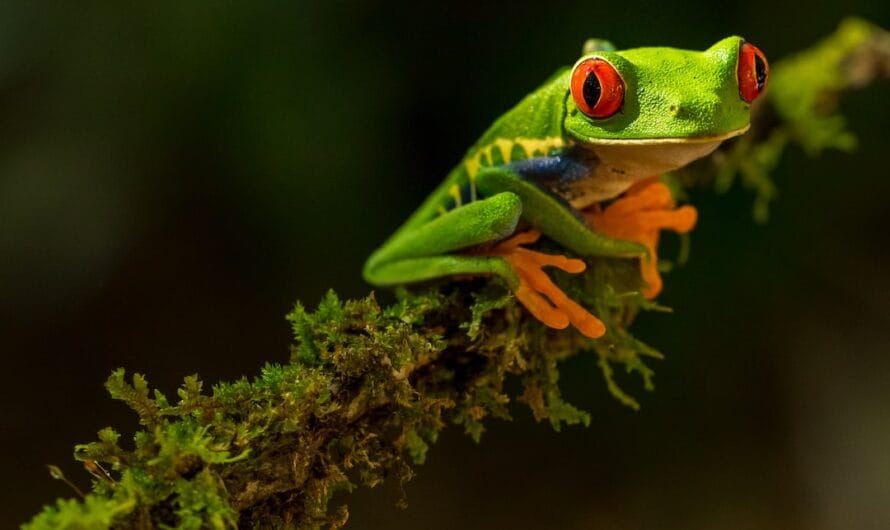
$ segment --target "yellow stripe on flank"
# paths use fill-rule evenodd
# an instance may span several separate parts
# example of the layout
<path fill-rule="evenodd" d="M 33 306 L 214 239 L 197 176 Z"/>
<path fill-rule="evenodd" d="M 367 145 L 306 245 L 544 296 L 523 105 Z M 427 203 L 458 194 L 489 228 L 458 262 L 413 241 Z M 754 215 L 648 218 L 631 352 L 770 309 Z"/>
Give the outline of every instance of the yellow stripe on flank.
<path fill-rule="evenodd" d="M 454 199 L 455 207 L 460 207 L 462 204 L 462 200 L 459 186 L 457 184 L 453 184 L 449 189 L 449 193 L 452 197 Z"/>
<path fill-rule="evenodd" d="M 483 164 L 484 156 L 487 160 L 487 164 L 491 164 L 494 149 L 500 151 L 502 161 L 506 164 L 512 162 L 513 148 L 518 145 L 523 151 L 526 158 L 549 155 L 551 151 L 565 146 L 567 142 L 561 137 L 549 137 L 545 138 L 516 138 L 512 139 L 502 138 L 497 139 L 492 143 L 481 147 L 465 160 L 465 167 L 471 183 L 471 193 L 475 194 L 475 178 Z"/>
<path fill-rule="evenodd" d="M 512 156 L 512 149 L 516 142 L 506 139 L 496 139 L 495 144 L 501 153 L 501 157 L 505 164 L 510 163 Z"/>
<path fill-rule="evenodd" d="M 534 139 L 522 138 L 515 139 L 515 143 L 521 147 L 524 151 L 526 156 L 530 158 L 537 155 L 541 156 L 545 156 L 549 154 L 551 150 L 565 146 L 564 140 L 559 137 L 551 137 L 549 138 Z"/>
<path fill-rule="evenodd" d="M 480 161 L 478 155 L 472 157 L 467 159 L 465 163 L 466 169 L 471 181 L 475 182 L 475 178 L 477 174 L 480 167 Z"/>
<path fill-rule="evenodd" d="M 474 202 L 477 200 L 476 185 L 476 179 L 475 175 L 469 175 L 470 195 L 470 202 Z"/>

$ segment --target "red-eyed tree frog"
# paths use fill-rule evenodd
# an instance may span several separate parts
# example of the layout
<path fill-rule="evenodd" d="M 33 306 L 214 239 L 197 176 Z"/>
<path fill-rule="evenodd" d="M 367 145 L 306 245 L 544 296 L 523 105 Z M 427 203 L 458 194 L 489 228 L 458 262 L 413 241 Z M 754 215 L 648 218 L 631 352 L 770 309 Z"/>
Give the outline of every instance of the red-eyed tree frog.
<path fill-rule="evenodd" d="M 654 298 L 661 290 L 656 251 L 659 233 L 666 228 L 683 234 L 693 228 L 698 214 L 692 206 L 677 207 L 667 187 L 658 178 L 712 152 L 723 141 L 748 131 L 751 104 L 766 88 L 769 66 L 762 51 L 738 36 L 724 38 L 703 52 L 661 47 L 640 48 L 617 51 L 608 41 L 588 40 L 582 57 L 570 68 L 564 68 L 493 123 L 436 190 L 366 262 L 363 275 L 369 283 L 380 286 L 407 284 L 449 276 L 496 275 L 503 279 L 530 313 L 549 327 L 562 329 L 572 325 L 591 339 L 606 333 L 602 322 L 560 290 L 542 269 L 548 265 L 576 274 L 586 269 L 582 260 L 534 251 L 523 246 L 535 242 L 542 234 L 578 256 L 632 257 L 640 260 L 646 298 Z"/>

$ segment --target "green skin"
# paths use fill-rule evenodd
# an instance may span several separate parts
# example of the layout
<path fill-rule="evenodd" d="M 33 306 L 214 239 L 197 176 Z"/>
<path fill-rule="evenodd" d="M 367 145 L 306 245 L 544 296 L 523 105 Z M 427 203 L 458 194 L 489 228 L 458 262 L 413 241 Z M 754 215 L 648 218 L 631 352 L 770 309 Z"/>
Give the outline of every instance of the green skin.
<path fill-rule="evenodd" d="M 497 120 L 412 216 L 365 262 L 364 278 L 378 287 L 405 284 L 454 275 L 499 275 L 514 288 L 520 283 L 517 275 L 502 257 L 458 254 L 463 249 L 496 242 L 512 235 L 520 224 L 529 225 L 579 256 L 630 257 L 644 255 L 646 250 L 636 243 L 608 238 L 593 231 L 576 210 L 619 195 L 639 179 L 671 171 L 713 151 L 721 141 L 747 131 L 750 105 L 740 98 L 736 72 L 740 46 L 744 41 L 739 37 L 727 37 L 703 52 L 666 48 L 641 48 L 617 51 L 606 41 L 588 41 L 582 60 L 596 56 L 606 60 L 617 70 L 626 87 L 622 109 L 607 119 L 592 119 L 578 109 L 569 90 L 572 68 L 564 68 Z M 541 184 L 518 169 L 559 156 L 569 157 L 587 170 L 583 177 Z"/>

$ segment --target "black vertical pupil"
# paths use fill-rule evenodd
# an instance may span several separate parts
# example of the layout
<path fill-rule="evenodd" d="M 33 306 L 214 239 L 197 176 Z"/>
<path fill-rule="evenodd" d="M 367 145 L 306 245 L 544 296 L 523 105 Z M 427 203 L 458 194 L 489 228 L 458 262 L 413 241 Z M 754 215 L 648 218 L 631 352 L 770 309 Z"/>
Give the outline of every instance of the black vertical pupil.
<path fill-rule="evenodd" d="M 598 78 L 594 72 L 590 72 L 584 82 L 582 95 L 586 104 L 592 109 L 596 106 L 600 98 L 602 90 L 601 84 Z"/>
<path fill-rule="evenodd" d="M 767 77 L 766 66 L 763 60 L 760 56 L 755 54 L 755 71 L 757 87 L 758 91 L 762 91 L 764 87 Z M 586 90 L 586 83 L 585 85 L 585 92 Z"/>

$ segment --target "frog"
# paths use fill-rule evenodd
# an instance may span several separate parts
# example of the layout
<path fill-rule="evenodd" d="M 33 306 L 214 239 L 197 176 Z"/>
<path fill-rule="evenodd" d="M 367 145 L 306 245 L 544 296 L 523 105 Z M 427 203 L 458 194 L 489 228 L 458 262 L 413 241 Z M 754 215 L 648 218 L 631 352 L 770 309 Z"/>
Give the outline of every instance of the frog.
<path fill-rule="evenodd" d="M 560 330 L 572 326 L 589 339 L 598 339 L 608 331 L 602 321 L 556 286 L 545 267 L 580 275 L 587 268 L 586 258 L 638 259 L 643 297 L 654 300 L 662 289 L 657 250 L 661 231 L 689 233 L 697 222 L 697 210 L 689 204 L 678 206 L 663 176 L 713 152 L 723 142 L 749 131 L 751 105 L 766 90 L 770 65 L 761 50 L 740 36 L 729 36 L 702 51 L 665 47 L 643 47 L 619 50 L 606 39 L 589 39 L 572 67 L 563 67 L 493 122 L 442 182 L 383 244 L 368 257 L 363 269 L 364 280 L 377 287 L 395 287 L 442 279 L 490 276 L 501 278 L 526 310 L 546 326 Z M 543 235 L 572 256 L 549 254 L 531 248 Z"/>

